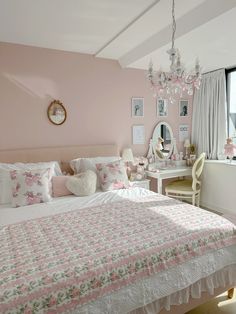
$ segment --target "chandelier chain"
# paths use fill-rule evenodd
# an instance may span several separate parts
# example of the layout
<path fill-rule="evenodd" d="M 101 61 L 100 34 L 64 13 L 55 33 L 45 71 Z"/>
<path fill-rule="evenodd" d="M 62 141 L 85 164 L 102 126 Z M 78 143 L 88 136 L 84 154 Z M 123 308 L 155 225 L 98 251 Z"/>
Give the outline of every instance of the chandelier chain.
<path fill-rule="evenodd" d="M 172 0 L 172 49 L 174 49 L 175 36 L 176 28 L 175 12 L 175 0 Z"/>

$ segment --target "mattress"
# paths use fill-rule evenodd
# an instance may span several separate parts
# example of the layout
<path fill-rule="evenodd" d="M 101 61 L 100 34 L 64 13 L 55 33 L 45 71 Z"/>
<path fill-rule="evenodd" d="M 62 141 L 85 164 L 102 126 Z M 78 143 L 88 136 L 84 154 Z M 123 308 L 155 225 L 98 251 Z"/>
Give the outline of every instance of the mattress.
<path fill-rule="evenodd" d="M 163 270 L 148 277 L 143 278 L 100 297 L 84 304 L 75 310 L 68 310 L 67 313 L 92 313 L 96 314 L 107 313 L 158 313 L 164 307 L 168 310 L 172 304 L 179 304 L 187 302 L 190 296 L 195 297 L 200 297 L 202 291 L 208 291 L 213 293 L 215 288 L 222 286 L 227 286 L 236 284 L 236 245 L 227 245 L 213 249 L 199 256 L 195 256 L 190 259 L 172 267 Z M 144 200 L 148 197 L 153 197 L 157 194 L 141 188 L 132 188 L 134 189 L 112 191 L 108 192 L 98 192 L 91 196 L 80 198 L 71 196 L 55 199 L 51 202 L 47 204 L 41 204 L 18 208 L 12 208 L 6 205 L 0 207 L 0 224 L 4 226 L 42 217 L 48 217 L 80 210 L 96 206 L 103 206 L 106 204 L 112 204 L 116 207 L 124 200 L 131 201 Z M 164 214 L 166 204 L 171 200 L 164 196 L 159 196 L 158 200 L 160 209 Z M 188 205 L 192 211 L 192 206 Z"/>

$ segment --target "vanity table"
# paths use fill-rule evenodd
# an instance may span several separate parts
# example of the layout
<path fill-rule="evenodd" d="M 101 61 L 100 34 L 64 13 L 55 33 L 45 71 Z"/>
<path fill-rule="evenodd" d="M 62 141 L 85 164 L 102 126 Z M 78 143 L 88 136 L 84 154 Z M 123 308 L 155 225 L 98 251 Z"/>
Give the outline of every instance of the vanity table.
<path fill-rule="evenodd" d="M 152 137 L 150 141 L 148 156 L 146 157 L 151 157 L 151 159 L 155 161 L 153 171 L 150 170 L 146 171 L 147 178 L 148 177 L 157 179 L 157 192 L 162 194 L 162 180 L 165 179 L 182 177 L 187 176 L 191 176 L 192 172 L 192 168 L 185 165 L 184 161 L 170 161 L 171 154 L 178 155 L 176 144 L 176 140 L 174 137 L 172 129 L 169 124 L 164 121 L 160 122 L 155 126 Z M 161 164 L 167 166 L 161 166 Z"/>
<path fill-rule="evenodd" d="M 157 192 L 161 194 L 162 194 L 162 180 L 165 179 L 182 177 L 187 176 L 191 176 L 192 172 L 192 168 L 186 166 L 182 166 L 180 167 L 174 167 L 166 169 L 161 169 L 154 171 L 146 171 L 146 175 L 149 177 L 154 178 L 157 180 Z"/>

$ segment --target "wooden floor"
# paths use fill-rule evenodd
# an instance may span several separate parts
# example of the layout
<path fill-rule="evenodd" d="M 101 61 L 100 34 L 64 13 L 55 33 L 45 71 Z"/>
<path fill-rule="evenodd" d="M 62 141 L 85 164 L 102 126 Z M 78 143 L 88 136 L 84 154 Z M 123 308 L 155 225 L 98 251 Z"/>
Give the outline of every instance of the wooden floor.
<path fill-rule="evenodd" d="M 223 295 L 218 296 L 206 303 L 200 306 L 195 309 L 188 312 L 185 314 L 236 314 L 236 293 L 234 290 L 234 295 L 232 299 L 228 299 L 227 294 L 227 293 L 221 294 Z"/>

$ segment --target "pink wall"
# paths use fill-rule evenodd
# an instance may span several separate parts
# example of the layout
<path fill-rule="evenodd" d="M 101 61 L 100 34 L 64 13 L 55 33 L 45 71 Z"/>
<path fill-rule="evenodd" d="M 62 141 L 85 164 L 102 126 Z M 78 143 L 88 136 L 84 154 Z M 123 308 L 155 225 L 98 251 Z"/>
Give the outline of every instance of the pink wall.
<path fill-rule="evenodd" d="M 162 118 L 156 116 L 156 107 L 154 98 L 145 77 L 145 71 L 132 69 L 121 69 L 117 62 L 104 59 L 98 59 L 89 55 L 9 44 L 0 43 L 0 149 L 26 148 L 51 146 L 117 143 L 120 149 L 124 147 L 131 146 L 135 154 L 146 154 L 149 140 L 156 123 L 162 120 L 167 122 L 172 126 L 174 134 L 178 140 L 178 127 L 181 123 L 190 125 L 192 108 L 190 106 L 190 117 L 179 117 L 178 108 L 178 103 L 168 106 L 168 117 Z M 53 99 L 60 99 L 66 108 L 68 116 L 66 122 L 60 126 L 56 126 L 49 122 L 47 115 L 47 107 Z M 131 118 L 131 96 L 144 97 L 145 101 L 144 118 Z M 135 124 L 145 124 L 146 145 L 132 145 L 132 136 L 131 127 Z"/>

